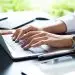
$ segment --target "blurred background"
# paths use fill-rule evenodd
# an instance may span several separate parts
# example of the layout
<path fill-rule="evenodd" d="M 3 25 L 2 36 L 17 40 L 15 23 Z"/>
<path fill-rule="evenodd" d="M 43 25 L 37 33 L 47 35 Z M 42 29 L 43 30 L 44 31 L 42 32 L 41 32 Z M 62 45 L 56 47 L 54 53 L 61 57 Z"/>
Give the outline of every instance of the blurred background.
<path fill-rule="evenodd" d="M 75 11 L 75 0 L 0 0 L 0 12 L 4 12 L 17 11 L 41 11 L 49 13 L 49 15 L 55 16 L 56 17 L 63 16 L 64 15 Z"/>

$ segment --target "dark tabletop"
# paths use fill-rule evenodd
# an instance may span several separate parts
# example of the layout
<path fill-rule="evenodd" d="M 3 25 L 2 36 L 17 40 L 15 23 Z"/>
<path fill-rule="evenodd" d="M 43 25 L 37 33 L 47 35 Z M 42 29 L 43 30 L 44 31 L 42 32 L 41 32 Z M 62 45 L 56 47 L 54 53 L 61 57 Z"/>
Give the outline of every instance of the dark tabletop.
<path fill-rule="evenodd" d="M 9 68 L 9 67 L 12 63 L 12 61 L 10 57 L 8 55 L 4 50 L 3 47 L 0 46 L 0 75 L 8 68 Z"/>

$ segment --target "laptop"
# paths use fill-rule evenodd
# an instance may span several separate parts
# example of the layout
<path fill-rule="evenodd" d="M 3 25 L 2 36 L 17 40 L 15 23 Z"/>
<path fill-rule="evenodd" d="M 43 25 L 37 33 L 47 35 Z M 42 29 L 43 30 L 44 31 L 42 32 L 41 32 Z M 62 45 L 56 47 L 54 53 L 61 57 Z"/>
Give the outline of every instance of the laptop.
<path fill-rule="evenodd" d="M 21 43 L 15 43 L 15 41 L 13 41 L 11 36 L 13 35 L 11 34 L 7 35 L 0 35 L 0 43 L 1 45 L 11 58 L 16 61 L 20 60 L 29 59 L 37 58 L 37 55 L 47 52 L 45 48 L 47 47 L 44 48 L 43 46 L 32 48 L 27 49 L 23 49 L 20 44 Z"/>

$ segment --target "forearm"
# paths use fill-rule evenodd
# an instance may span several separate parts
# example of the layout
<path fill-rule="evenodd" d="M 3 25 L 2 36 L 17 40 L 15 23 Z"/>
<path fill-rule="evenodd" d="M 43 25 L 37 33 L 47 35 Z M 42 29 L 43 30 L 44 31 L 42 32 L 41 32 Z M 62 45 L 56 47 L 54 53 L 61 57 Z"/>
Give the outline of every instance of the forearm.
<path fill-rule="evenodd" d="M 66 25 L 63 21 L 59 20 L 54 23 L 52 24 L 54 25 L 48 26 L 43 28 L 43 30 L 51 33 L 63 33 L 67 31 L 67 29 Z"/>
<path fill-rule="evenodd" d="M 75 31 L 75 13 L 71 13 L 71 14 L 63 16 L 57 19 L 59 20 L 57 21 L 51 26 L 50 26 L 43 28 L 43 30 L 54 33 L 60 33 L 67 32 L 71 32 Z"/>

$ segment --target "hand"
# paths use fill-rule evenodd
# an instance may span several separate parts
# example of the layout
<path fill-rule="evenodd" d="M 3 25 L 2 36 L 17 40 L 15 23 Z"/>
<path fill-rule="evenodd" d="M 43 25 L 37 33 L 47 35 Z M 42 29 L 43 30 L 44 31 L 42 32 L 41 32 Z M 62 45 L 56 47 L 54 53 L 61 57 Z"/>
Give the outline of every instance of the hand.
<path fill-rule="evenodd" d="M 50 33 L 43 31 L 31 31 L 23 35 L 20 39 L 22 42 L 22 47 L 25 48 L 35 47 L 45 44 L 52 47 L 60 48 L 67 47 L 71 47 L 72 45 L 72 38 L 71 40 L 72 36 L 70 35 L 58 35 Z"/>
<path fill-rule="evenodd" d="M 12 37 L 13 37 L 13 40 L 18 40 L 25 34 L 30 31 L 35 31 L 39 30 L 39 28 L 29 25 L 30 26 L 27 25 L 24 29 L 20 28 L 22 29 L 16 29 L 16 30 Z"/>
<path fill-rule="evenodd" d="M 24 29 L 17 29 L 15 33 L 13 35 L 13 39 L 15 40 L 19 40 L 19 38 L 23 36 L 25 34 L 30 31 L 36 31 L 41 30 L 51 33 L 61 33 L 66 32 L 66 25 L 61 21 L 57 21 L 52 24 L 44 27 L 42 25 L 42 28 L 38 28 L 40 27 L 38 26 L 33 25 L 35 26 L 27 25 L 26 26 Z"/>

